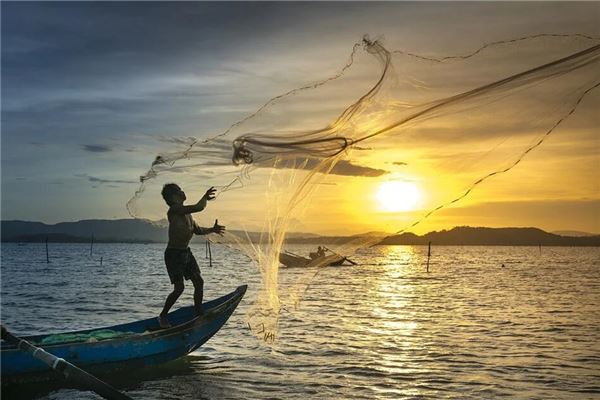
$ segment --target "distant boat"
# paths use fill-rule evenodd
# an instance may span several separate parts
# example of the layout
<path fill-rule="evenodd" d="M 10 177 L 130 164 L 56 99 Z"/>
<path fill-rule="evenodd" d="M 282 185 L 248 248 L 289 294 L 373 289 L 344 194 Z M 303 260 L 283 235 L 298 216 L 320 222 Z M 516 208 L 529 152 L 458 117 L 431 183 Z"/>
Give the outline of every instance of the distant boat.
<path fill-rule="evenodd" d="M 317 257 L 312 259 L 288 252 L 281 252 L 279 258 L 280 263 L 286 267 L 291 268 L 305 267 L 312 262 L 321 258 Z M 335 254 L 325 256 L 321 256 L 328 266 L 339 266 L 343 264 L 346 260 L 346 258 Z"/>
<path fill-rule="evenodd" d="M 159 329 L 157 317 L 109 327 L 50 335 L 41 335 L 21 337 L 25 340 L 42 348 L 53 355 L 64 359 L 93 374 L 103 374 L 123 370 L 161 364 L 184 356 L 195 350 L 216 334 L 232 314 L 245 294 L 247 285 L 239 287 L 234 291 L 217 299 L 204 303 L 204 314 L 198 317 L 194 316 L 193 306 L 184 307 L 168 314 L 168 318 L 173 326 L 167 329 Z M 40 381 L 56 380 L 59 375 L 42 362 L 19 350 L 14 345 L 1 341 L 1 386 Z M 115 332 L 115 338 L 95 341 L 68 340 L 69 337 L 86 336 L 98 330 Z M 68 338 L 55 344 L 43 344 L 45 338 L 48 342 L 53 337 Z"/>

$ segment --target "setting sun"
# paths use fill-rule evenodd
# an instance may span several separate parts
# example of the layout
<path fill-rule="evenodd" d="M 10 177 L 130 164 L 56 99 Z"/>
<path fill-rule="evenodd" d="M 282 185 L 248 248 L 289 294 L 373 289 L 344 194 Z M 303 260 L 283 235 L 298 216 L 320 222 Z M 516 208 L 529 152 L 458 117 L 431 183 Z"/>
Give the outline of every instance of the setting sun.
<path fill-rule="evenodd" d="M 409 211 L 414 209 L 420 196 L 418 189 L 414 184 L 406 182 L 392 181 L 381 183 L 376 196 L 381 207 L 386 211 L 390 211 L 394 212 L 401 211 Z"/>

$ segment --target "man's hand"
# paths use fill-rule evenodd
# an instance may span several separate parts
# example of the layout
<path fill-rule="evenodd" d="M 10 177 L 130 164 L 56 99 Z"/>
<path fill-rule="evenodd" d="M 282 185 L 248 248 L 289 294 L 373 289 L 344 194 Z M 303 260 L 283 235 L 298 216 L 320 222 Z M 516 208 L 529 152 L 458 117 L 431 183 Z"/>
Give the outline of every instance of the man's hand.
<path fill-rule="evenodd" d="M 216 219 L 213 228 L 212 227 L 213 232 L 222 236 L 225 231 L 225 226 L 221 225 L 218 224 L 218 219 Z"/>
<path fill-rule="evenodd" d="M 212 187 L 211 188 L 207 190 L 207 191 L 203 197 L 207 200 L 211 200 L 215 199 L 216 188 Z"/>

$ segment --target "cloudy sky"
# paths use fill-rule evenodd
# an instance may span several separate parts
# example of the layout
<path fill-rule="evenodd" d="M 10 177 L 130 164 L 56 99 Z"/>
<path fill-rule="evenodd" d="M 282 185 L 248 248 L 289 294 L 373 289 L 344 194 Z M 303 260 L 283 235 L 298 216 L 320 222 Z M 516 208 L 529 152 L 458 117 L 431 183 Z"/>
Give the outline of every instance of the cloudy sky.
<path fill-rule="evenodd" d="M 125 204 L 138 186 L 138 177 L 147 170 L 156 153 L 169 150 L 172 137 L 208 137 L 222 131 L 276 95 L 336 72 L 346 61 L 353 45 L 365 34 L 382 38 L 389 48 L 429 54 L 465 53 L 491 41 L 541 33 L 583 33 L 599 36 L 600 3 L 198 3 L 60 3 L 2 3 L 2 219 L 23 219 L 50 223 L 95 218 L 128 218 Z M 549 230 L 570 229 L 600 232 L 600 191 L 597 172 L 600 166 L 598 123 L 590 105 L 599 105 L 597 95 L 583 105 L 578 123 L 583 133 L 580 140 L 556 141 L 531 157 L 530 167 L 515 171 L 514 179 L 528 179 L 532 191 L 515 190 L 514 180 L 500 179 L 479 200 L 448 211 L 427 228 L 449 228 L 455 225 L 536 226 Z M 351 231 L 390 230 L 404 222 L 407 216 L 376 213 L 357 224 L 350 211 L 340 209 L 330 213 L 325 227 L 314 226 L 322 231 L 341 232 L 351 219 Z M 367 164 L 374 171 L 352 184 L 368 194 L 376 189 L 378 172 L 384 164 Z M 573 155 L 573 146 L 586 154 L 578 159 Z M 559 160 L 551 165 L 544 164 L 544 156 Z M 356 171 L 345 165 L 350 174 L 367 175 Z M 323 197 L 332 200 L 332 188 Z M 357 203 L 358 210 L 371 207 Z"/>

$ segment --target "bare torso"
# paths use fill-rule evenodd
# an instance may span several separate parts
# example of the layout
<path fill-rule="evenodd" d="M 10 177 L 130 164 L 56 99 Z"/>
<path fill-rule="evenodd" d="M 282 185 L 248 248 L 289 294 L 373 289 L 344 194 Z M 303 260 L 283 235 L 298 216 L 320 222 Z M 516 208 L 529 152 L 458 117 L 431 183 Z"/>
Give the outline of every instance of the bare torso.
<path fill-rule="evenodd" d="M 189 245 L 189 243 L 194 233 L 195 222 L 190 214 L 181 214 L 170 212 L 167 213 L 169 224 L 168 234 L 169 238 L 167 248 L 186 249 Z"/>

